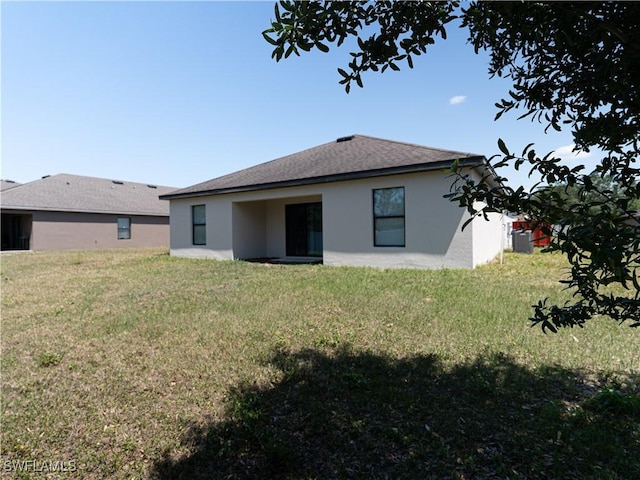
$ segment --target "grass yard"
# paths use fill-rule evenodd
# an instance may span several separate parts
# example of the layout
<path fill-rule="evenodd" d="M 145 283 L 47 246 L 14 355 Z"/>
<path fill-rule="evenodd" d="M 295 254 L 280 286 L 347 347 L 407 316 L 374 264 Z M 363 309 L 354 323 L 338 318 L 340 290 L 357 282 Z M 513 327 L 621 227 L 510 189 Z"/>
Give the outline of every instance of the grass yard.
<path fill-rule="evenodd" d="M 2 255 L 2 408 L 1 449 L 3 478 L 308 479 L 519 479 L 640 479 L 640 331 L 608 321 L 593 321 L 585 328 L 546 335 L 529 325 L 530 306 L 545 296 L 561 301 L 567 295 L 557 283 L 565 266 L 560 256 L 506 254 L 504 265 L 493 264 L 471 271 L 422 271 L 275 265 L 171 258 L 162 250 L 140 250 Z"/>

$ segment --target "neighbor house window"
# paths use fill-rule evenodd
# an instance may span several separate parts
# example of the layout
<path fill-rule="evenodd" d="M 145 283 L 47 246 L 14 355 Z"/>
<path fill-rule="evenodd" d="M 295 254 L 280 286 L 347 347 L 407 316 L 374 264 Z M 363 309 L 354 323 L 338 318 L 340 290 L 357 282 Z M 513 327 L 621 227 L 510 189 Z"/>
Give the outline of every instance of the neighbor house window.
<path fill-rule="evenodd" d="M 374 246 L 388 246 L 405 247 L 405 192 L 404 187 L 395 187 L 396 188 L 373 189 L 373 196 L 374 236 Z"/>
<path fill-rule="evenodd" d="M 131 239 L 131 219 L 127 217 L 118 217 L 117 220 L 117 236 L 118 240 L 125 239 Z"/>
<path fill-rule="evenodd" d="M 192 207 L 192 237 L 194 245 L 206 245 L 206 216 L 205 205 L 196 205 Z"/>

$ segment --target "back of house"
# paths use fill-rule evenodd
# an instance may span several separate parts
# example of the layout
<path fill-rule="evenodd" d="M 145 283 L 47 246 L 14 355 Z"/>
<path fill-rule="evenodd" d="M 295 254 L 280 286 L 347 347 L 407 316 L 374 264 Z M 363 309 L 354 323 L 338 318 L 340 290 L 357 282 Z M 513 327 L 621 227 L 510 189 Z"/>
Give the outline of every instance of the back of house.
<path fill-rule="evenodd" d="M 488 222 L 479 218 L 462 231 L 462 226 L 469 217 L 466 211 L 445 199 L 453 181 L 448 170 L 455 160 L 473 179 L 495 181 L 484 156 L 358 135 L 353 135 L 161 196 L 171 202 L 171 254 L 175 256 L 221 259 L 274 259 L 278 261 L 321 261 L 327 265 L 341 265 L 401 268 L 472 268 L 493 259 L 503 246 L 504 230 L 500 215 L 490 213 Z"/>

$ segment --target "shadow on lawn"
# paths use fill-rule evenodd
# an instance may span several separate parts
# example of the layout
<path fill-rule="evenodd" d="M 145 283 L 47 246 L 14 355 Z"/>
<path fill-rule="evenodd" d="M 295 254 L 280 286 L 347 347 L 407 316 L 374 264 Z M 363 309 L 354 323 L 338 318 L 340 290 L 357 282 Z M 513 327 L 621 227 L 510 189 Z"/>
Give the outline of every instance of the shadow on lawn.
<path fill-rule="evenodd" d="M 226 419 L 202 429 L 191 428 L 183 440 L 192 455 L 175 460 L 168 454 L 156 462 L 151 477 L 163 479 L 231 478 L 235 479 L 282 478 L 332 479 L 337 478 L 640 478 L 640 420 L 637 415 L 615 415 L 602 409 L 589 409 L 583 400 L 594 395 L 576 372 L 551 367 L 542 372 L 532 372 L 502 355 L 490 355 L 453 368 L 444 368 L 436 356 L 421 356 L 399 360 L 344 349 L 332 353 L 310 350 L 294 353 L 277 351 L 268 362 L 283 372 L 283 380 L 266 390 L 243 384 L 230 392 Z"/>

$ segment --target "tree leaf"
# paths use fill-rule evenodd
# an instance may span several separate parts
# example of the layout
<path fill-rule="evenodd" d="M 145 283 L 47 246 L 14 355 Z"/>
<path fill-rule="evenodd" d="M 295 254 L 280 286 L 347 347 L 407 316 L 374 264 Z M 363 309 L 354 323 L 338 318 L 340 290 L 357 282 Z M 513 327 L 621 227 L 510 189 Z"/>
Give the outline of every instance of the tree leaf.
<path fill-rule="evenodd" d="M 278 42 L 270 37 L 267 33 L 270 32 L 272 32 L 272 30 L 269 30 L 262 32 L 263 38 L 270 44 L 276 46 L 278 45 Z"/>
<path fill-rule="evenodd" d="M 500 137 L 498 140 L 498 146 L 499 150 L 505 155 L 509 157 L 510 153 L 504 142 Z"/>

